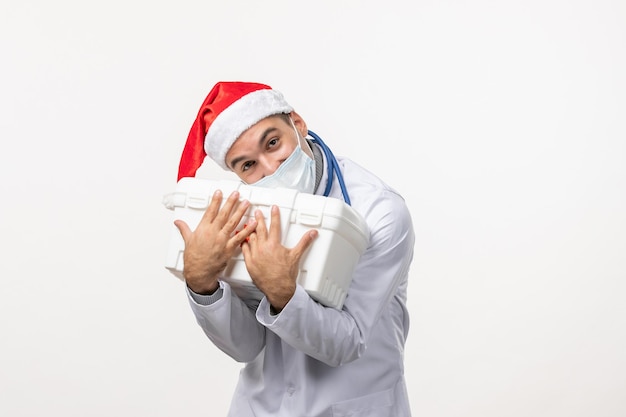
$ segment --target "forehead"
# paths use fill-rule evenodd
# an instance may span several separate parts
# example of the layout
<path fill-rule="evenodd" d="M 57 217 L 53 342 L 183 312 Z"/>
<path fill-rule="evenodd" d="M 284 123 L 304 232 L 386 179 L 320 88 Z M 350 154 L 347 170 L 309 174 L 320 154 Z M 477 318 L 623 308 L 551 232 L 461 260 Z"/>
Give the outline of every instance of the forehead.
<path fill-rule="evenodd" d="M 251 139 L 260 139 L 263 137 L 267 130 L 274 129 L 279 130 L 289 126 L 288 122 L 287 122 L 279 115 L 274 115 L 263 119 L 253 125 L 242 133 L 233 144 L 232 148 L 235 144 L 239 143 L 244 142 Z"/>
<path fill-rule="evenodd" d="M 272 115 L 261 120 L 253 125 L 242 133 L 235 141 L 226 154 L 226 161 L 227 165 L 231 166 L 231 160 L 248 154 L 254 152 L 263 146 L 264 141 L 274 133 L 278 133 L 289 127 L 282 115 Z"/>

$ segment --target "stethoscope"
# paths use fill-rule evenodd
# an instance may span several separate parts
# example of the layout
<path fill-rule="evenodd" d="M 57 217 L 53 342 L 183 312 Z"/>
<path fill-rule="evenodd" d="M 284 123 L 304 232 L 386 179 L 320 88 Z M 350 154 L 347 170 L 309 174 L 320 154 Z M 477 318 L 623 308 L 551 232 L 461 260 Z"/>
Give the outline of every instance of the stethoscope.
<path fill-rule="evenodd" d="M 319 136 L 310 130 L 308 130 L 308 134 L 313 138 L 312 142 L 320 146 L 326 157 L 328 168 L 328 177 L 324 194 L 324 196 L 328 197 L 332 186 L 334 175 L 336 175 L 345 201 L 348 205 L 351 205 L 350 199 L 345 184 L 344 179 L 335 156 L 332 152 Z"/>

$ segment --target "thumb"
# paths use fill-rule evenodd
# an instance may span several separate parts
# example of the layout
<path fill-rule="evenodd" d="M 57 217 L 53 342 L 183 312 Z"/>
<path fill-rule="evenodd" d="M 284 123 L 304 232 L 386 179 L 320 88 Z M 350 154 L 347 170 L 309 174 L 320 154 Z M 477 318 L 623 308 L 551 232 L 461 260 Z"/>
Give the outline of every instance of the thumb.
<path fill-rule="evenodd" d="M 188 239 L 192 233 L 190 228 L 189 227 L 184 221 L 180 220 L 176 220 L 175 219 L 174 224 L 178 229 L 185 243 L 187 243 Z"/>
<path fill-rule="evenodd" d="M 293 249 L 294 254 L 300 259 L 304 253 L 309 247 L 313 243 L 314 239 L 318 236 L 318 231 L 314 229 L 305 233 L 302 237 L 298 243 Z"/>

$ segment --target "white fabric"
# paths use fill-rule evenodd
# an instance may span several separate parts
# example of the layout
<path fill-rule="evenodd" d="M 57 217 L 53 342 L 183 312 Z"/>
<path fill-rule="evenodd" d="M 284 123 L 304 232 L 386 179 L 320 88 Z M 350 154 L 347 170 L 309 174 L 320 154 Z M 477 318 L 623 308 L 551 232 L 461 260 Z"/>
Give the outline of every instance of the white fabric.
<path fill-rule="evenodd" d="M 262 299 L 257 309 L 247 307 L 232 291 L 227 283 L 221 282 L 223 293 L 221 299 L 209 305 L 200 305 L 188 291 L 191 308 L 204 332 L 219 348 L 236 360 L 247 363 L 242 371 L 232 400 L 229 417 L 326 417 L 347 416 L 410 417 L 409 401 L 405 386 L 403 361 L 404 345 L 409 330 L 409 319 L 406 303 L 408 272 L 413 255 L 414 235 L 410 215 L 403 199 L 393 190 L 372 174 L 348 159 L 338 158 L 353 207 L 364 217 L 370 230 L 370 244 L 358 263 L 343 309 L 326 308 L 311 299 L 302 287 L 298 286 L 295 294 L 279 315 L 271 316 L 267 299 Z M 330 197 L 343 199 L 336 177 Z M 318 191 L 322 193 L 326 180 L 326 169 Z"/>

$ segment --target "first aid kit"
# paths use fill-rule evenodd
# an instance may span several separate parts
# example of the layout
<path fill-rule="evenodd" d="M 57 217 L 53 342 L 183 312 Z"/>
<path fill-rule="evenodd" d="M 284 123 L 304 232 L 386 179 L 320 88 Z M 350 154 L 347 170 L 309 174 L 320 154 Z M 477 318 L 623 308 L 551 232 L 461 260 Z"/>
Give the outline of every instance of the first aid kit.
<path fill-rule="evenodd" d="M 197 227 L 216 190 L 221 190 L 224 196 L 222 205 L 233 191 L 238 191 L 241 199 L 252 203 L 235 231 L 241 230 L 258 209 L 262 212 L 267 226 L 271 227 L 270 209 L 274 204 L 280 211 L 281 243 L 290 248 L 296 245 L 307 230 L 316 229 L 319 234 L 302 258 L 297 283 L 301 285 L 313 299 L 326 306 L 341 309 L 346 298 L 356 264 L 368 245 L 369 233 L 365 221 L 356 211 L 343 201 L 333 198 L 303 193 L 290 189 L 282 188 L 272 189 L 249 185 L 233 180 L 214 180 L 202 178 L 185 177 L 180 179 L 174 192 L 164 196 L 163 205 L 174 212 L 172 217 L 185 221 L 193 231 Z M 254 284 L 248 273 L 241 249 L 237 249 L 220 278 L 229 284 L 235 293 L 246 302 L 257 302 L 264 296 Z M 165 264 L 166 268 L 177 277 L 184 280 L 182 273 L 183 269 L 184 242 L 176 226 L 172 225 L 171 236 Z"/>

